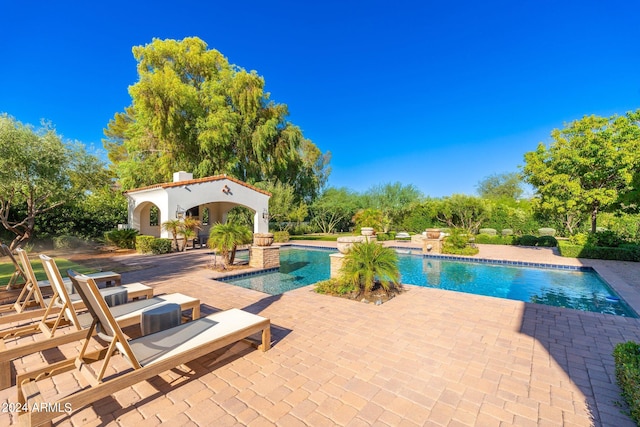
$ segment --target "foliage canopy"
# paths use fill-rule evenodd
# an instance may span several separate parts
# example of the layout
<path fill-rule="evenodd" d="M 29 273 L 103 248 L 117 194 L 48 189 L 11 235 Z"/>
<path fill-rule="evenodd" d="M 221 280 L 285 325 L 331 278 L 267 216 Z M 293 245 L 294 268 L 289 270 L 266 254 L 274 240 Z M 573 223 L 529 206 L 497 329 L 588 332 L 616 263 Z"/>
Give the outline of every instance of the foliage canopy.
<path fill-rule="evenodd" d="M 91 201 L 87 198 L 92 192 L 108 186 L 110 179 L 108 172 L 97 157 L 88 154 L 82 144 L 63 142 L 61 138 L 50 125 L 45 125 L 39 130 L 24 125 L 7 115 L 0 115 L 0 221 L 5 228 L 15 236 L 11 244 L 12 249 L 20 244 L 28 241 L 33 235 L 37 219 L 71 200 L 77 199 Z"/>
<path fill-rule="evenodd" d="M 300 128 L 288 121 L 288 106 L 271 101 L 269 93 L 264 91 L 265 80 L 254 71 L 249 72 L 232 64 L 216 49 L 207 49 L 207 43 L 193 36 L 180 41 L 154 39 L 149 45 L 133 47 L 139 79 L 129 90 L 133 103 L 122 112 L 116 114 L 105 130 L 104 144 L 124 189 L 168 181 L 172 173 L 179 170 L 192 171 L 195 177 L 226 174 L 250 183 L 270 180 L 290 183 L 297 193 L 308 199 L 314 198 L 326 182 L 330 155 L 324 154 L 309 140 L 304 137 Z"/>
<path fill-rule="evenodd" d="M 585 216 L 590 215 L 592 233 L 596 231 L 598 212 L 609 210 L 617 206 L 623 196 L 633 190 L 633 181 L 637 176 L 640 165 L 640 110 L 621 116 L 613 116 L 609 118 L 586 116 L 567 125 L 562 130 L 556 129 L 551 132 L 553 141 L 548 148 L 542 142 L 536 150 L 525 154 L 524 177 L 536 189 L 541 209 L 549 214 L 555 212 L 563 216 L 564 224 L 569 232 L 573 232 Z"/>

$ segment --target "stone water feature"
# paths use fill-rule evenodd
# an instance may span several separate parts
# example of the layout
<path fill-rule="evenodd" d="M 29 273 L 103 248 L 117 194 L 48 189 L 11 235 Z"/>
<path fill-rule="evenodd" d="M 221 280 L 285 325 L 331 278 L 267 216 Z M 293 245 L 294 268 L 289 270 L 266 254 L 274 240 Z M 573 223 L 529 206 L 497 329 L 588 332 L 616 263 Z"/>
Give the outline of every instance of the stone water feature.
<path fill-rule="evenodd" d="M 272 246 L 274 237 L 273 233 L 254 233 L 253 244 L 250 249 L 250 259 L 249 263 L 250 267 L 262 269 L 280 267 L 279 246 Z"/>
<path fill-rule="evenodd" d="M 426 230 L 423 234 L 422 245 L 422 250 L 423 254 L 442 254 L 443 237 L 444 238 L 443 234 L 440 229 L 431 228 Z"/>

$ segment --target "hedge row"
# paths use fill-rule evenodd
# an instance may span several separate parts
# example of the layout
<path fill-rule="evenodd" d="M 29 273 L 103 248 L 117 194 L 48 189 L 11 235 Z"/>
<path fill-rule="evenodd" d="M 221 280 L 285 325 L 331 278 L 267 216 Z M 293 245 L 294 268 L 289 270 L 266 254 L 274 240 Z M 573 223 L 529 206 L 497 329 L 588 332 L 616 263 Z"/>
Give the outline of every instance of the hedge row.
<path fill-rule="evenodd" d="M 156 238 L 152 236 L 142 235 L 138 235 L 136 238 L 136 250 L 143 254 L 153 253 L 151 254 L 163 254 L 168 253 L 172 251 L 172 243 L 171 239 L 161 238 Z"/>
<path fill-rule="evenodd" d="M 562 241 L 559 245 L 559 254 L 566 257 L 596 259 L 640 262 L 640 246 L 636 245 L 623 246 L 615 248 L 611 247 L 587 246 L 575 245 Z"/>
<path fill-rule="evenodd" d="M 516 236 L 508 235 L 499 235 L 479 234 L 475 236 L 475 243 L 482 244 L 496 244 L 511 245 L 528 246 L 551 247 L 555 247 L 558 243 L 555 237 L 547 235 L 538 237 L 531 235 Z"/>
<path fill-rule="evenodd" d="M 615 370 L 617 383 L 622 391 L 622 396 L 628 404 L 630 411 L 630 417 L 635 421 L 637 425 L 640 425 L 640 344 L 630 341 L 617 344 L 613 353 L 615 363 Z"/>

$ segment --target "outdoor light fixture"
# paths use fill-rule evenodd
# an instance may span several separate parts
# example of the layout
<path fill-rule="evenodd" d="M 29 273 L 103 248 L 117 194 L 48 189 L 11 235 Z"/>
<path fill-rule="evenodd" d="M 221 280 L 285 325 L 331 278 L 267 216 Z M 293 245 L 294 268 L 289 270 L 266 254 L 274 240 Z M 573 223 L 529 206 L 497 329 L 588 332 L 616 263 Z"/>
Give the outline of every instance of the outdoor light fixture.
<path fill-rule="evenodd" d="M 222 187 L 222 192 L 225 194 L 230 194 L 231 192 L 230 188 L 226 185 L 224 185 L 223 189 Z"/>
<path fill-rule="evenodd" d="M 177 205 L 176 210 L 176 217 L 179 219 L 183 218 L 184 214 L 185 214 L 186 210 L 180 207 L 180 205 Z"/>
<path fill-rule="evenodd" d="M 262 212 L 263 219 L 267 220 L 268 221 L 270 217 L 269 213 L 268 213 L 267 209 L 263 209 L 263 214 Z"/>

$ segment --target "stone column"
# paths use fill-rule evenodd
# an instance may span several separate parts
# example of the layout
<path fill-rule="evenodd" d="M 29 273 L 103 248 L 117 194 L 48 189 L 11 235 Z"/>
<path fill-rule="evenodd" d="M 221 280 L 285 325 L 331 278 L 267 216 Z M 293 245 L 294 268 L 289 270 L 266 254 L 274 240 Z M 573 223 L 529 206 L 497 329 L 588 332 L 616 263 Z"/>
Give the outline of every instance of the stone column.
<path fill-rule="evenodd" d="M 250 267 L 262 269 L 280 267 L 279 252 L 279 246 L 254 246 L 256 245 L 250 247 L 250 259 L 249 263 Z"/>
<path fill-rule="evenodd" d="M 343 264 L 345 255 L 341 253 L 333 253 L 329 254 L 330 260 L 330 278 L 338 277 L 340 269 L 341 269 Z"/>
<path fill-rule="evenodd" d="M 432 239 L 424 238 L 422 244 L 422 250 L 423 254 L 442 254 L 442 239 L 438 238 L 439 239 Z"/>

